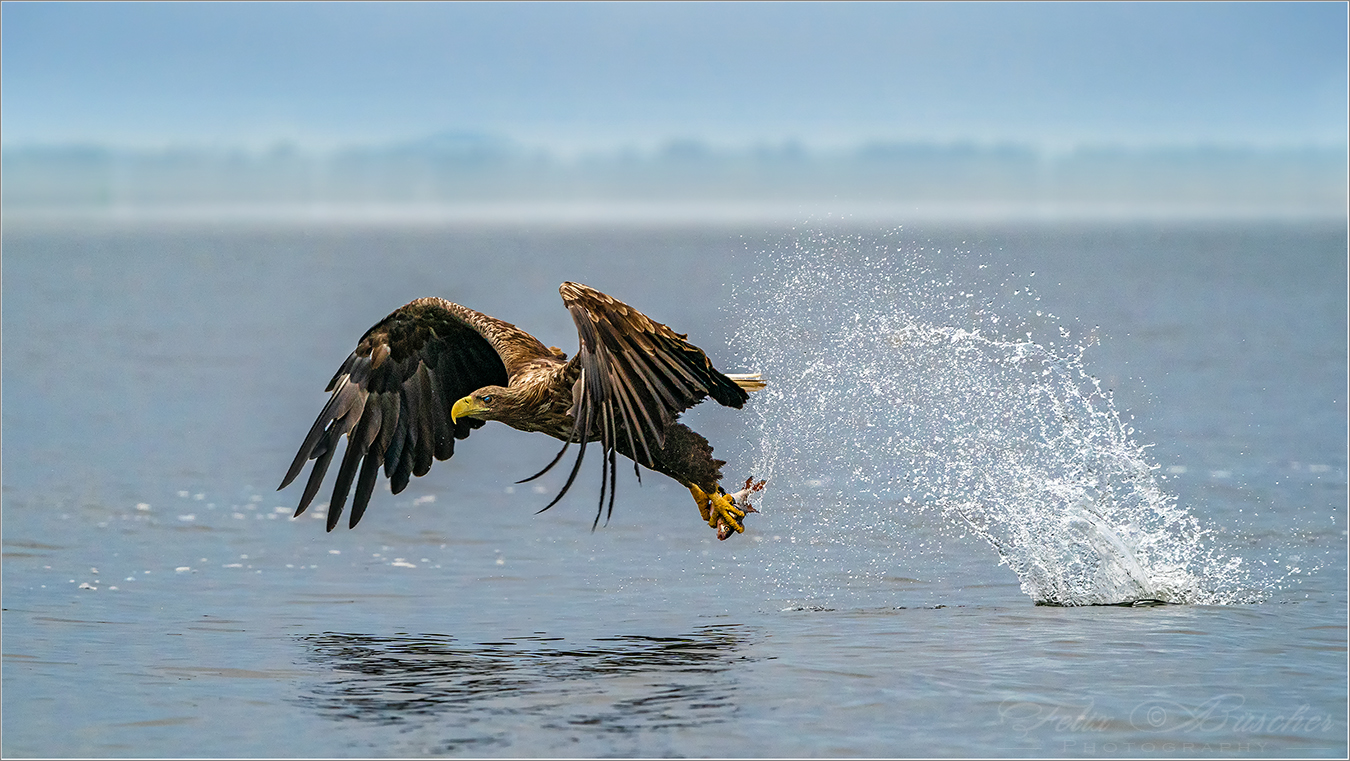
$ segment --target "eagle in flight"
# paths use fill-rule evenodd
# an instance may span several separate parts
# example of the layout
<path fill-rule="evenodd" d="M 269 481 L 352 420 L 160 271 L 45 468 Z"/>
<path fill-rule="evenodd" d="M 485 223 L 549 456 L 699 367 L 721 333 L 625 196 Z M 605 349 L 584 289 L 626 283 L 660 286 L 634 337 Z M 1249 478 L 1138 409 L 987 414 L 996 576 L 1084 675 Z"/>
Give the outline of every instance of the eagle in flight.
<path fill-rule="evenodd" d="M 425 475 L 435 460 L 453 456 L 455 442 L 493 419 L 522 431 L 547 433 L 565 444 L 545 468 L 521 482 L 534 480 L 555 466 L 573 443 L 580 445 L 567 481 L 545 510 L 557 503 L 574 483 L 589 442 L 600 442 L 602 462 L 600 499 L 593 527 L 613 511 L 617 454 L 641 465 L 671 477 L 689 489 L 705 521 L 724 539 L 742 530 L 745 513 L 755 511 L 747 497 L 764 486 L 747 478 L 744 488 L 729 494 L 720 486 L 722 461 L 712 458 L 712 447 L 704 437 L 677 421 L 679 414 L 709 396 L 722 405 L 741 409 L 751 391 L 765 387 L 757 374 L 725 375 L 714 368 L 704 352 L 667 327 L 627 305 L 583 284 L 564 282 L 559 291 L 578 329 L 580 347 L 574 359 L 506 322 L 439 298 L 420 298 L 400 308 L 368 330 L 326 387 L 332 395 L 306 436 L 279 489 L 289 486 L 310 459 L 315 461 L 294 516 L 305 512 L 321 485 L 342 436 L 348 439 L 327 513 L 327 531 L 334 530 L 355 481 L 349 527 L 354 528 L 366 510 L 382 467 L 395 495 L 405 489 L 411 475 Z"/>

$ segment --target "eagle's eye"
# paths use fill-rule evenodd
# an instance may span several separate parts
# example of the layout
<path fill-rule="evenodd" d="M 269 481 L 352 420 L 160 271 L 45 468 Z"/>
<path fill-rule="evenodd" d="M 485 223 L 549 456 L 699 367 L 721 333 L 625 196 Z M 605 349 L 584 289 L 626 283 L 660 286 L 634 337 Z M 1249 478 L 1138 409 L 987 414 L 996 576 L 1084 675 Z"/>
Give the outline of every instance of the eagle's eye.
<path fill-rule="evenodd" d="M 482 402 L 485 404 L 491 404 L 494 398 L 490 395 L 484 395 L 482 398 Z"/>

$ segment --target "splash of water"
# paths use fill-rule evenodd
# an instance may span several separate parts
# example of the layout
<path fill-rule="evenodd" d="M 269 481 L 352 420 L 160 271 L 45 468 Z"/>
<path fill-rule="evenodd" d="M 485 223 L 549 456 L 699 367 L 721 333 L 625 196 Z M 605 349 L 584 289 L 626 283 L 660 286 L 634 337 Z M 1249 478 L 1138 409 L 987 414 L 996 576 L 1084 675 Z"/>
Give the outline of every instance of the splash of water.
<path fill-rule="evenodd" d="M 1246 583 L 1241 560 L 1214 547 L 1201 523 L 1162 488 L 1145 453 L 1099 383 L 1084 368 L 1084 345 L 1070 341 L 1061 349 L 1008 335 L 1015 320 L 998 313 L 994 300 L 939 273 L 943 256 L 925 246 L 814 233 L 789 241 L 761 258 L 767 269 L 746 281 L 736 299 L 745 322 L 735 338 L 747 362 L 773 381 L 755 402 L 761 417 L 762 445 L 753 471 L 773 485 L 830 484 L 834 491 L 815 502 L 831 508 L 832 534 L 896 533 L 897 517 L 940 516 L 946 532 L 971 532 L 989 542 L 1035 603 L 1058 605 L 1123 604 L 1141 601 L 1205 603 L 1237 602 Z"/>

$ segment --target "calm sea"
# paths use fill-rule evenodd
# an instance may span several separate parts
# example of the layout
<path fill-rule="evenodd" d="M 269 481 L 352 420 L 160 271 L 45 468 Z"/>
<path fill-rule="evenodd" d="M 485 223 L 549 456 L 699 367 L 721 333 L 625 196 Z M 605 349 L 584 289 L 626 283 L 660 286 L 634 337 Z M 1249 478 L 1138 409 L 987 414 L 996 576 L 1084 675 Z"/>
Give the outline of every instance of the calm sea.
<path fill-rule="evenodd" d="M 1344 757 L 1347 752 L 1346 230 L 1342 223 L 1122 223 L 910 227 L 324 225 L 6 226 L 3 239 L 3 753 L 7 756 L 813 756 Z M 704 404 L 686 417 L 715 443 L 731 482 L 753 475 L 770 479 L 744 534 L 718 543 L 683 489 L 655 474 L 621 477 L 613 519 L 592 533 L 597 469 L 552 510 L 536 515 L 566 473 L 515 486 L 554 454 L 554 441 L 489 424 L 399 496 L 378 492 L 360 528 L 325 534 L 319 515 L 290 519 L 300 489 L 274 490 L 324 399 L 323 386 L 366 328 L 412 297 L 439 295 L 512 322 L 571 352 L 577 339 L 555 289 L 564 279 L 589 283 L 689 335 L 725 371 L 765 371 L 772 385 L 740 412 Z M 1175 605 L 1077 605 L 1146 599 Z"/>

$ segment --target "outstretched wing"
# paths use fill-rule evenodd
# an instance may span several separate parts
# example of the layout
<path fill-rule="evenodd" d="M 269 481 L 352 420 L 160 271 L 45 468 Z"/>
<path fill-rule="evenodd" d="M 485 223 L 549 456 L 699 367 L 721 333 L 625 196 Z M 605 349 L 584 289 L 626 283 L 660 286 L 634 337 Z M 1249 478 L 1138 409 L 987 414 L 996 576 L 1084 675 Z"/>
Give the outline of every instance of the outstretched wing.
<path fill-rule="evenodd" d="M 559 291 L 577 326 L 581 346 L 569 364 L 580 372 L 573 388 L 573 431 L 561 451 L 545 469 L 528 480 L 538 477 L 558 463 L 569 445 L 578 440 L 581 444 L 575 464 L 563 488 L 546 509 L 556 503 L 570 488 L 580 468 L 588 440 L 599 436 L 603 454 L 601 491 L 596 523 L 605 507 L 605 494 L 609 494 L 608 513 L 613 513 L 616 451 L 621 436 L 636 463 L 655 468 L 653 454 L 664 446 L 666 428 L 684 411 L 710 396 L 722 405 L 741 408 L 749 395 L 732 380 L 715 369 L 704 352 L 686 341 L 687 336 L 651 319 L 634 308 L 585 285 L 565 281 Z"/>
<path fill-rule="evenodd" d="M 327 530 L 334 530 L 354 480 L 357 486 L 348 525 L 355 528 L 368 504 L 382 465 L 395 495 L 404 489 L 411 475 L 423 476 L 435 460 L 453 456 L 455 439 L 464 439 L 484 421 L 466 418 L 452 424 L 449 414 L 454 401 L 486 385 L 507 385 L 509 372 L 517 362 L 512 347 L 537 341 L 513 326 L 441 299 L 425 298 L 405 305 L 368 330 L 326 387 L 333 394 L 314 423 L 279 488 L 289 486 L 310 459 L 316 460 L 295 515 L 303 513 L 317 493 L 342 435 L 349 437 L 327 514 Z"/>

